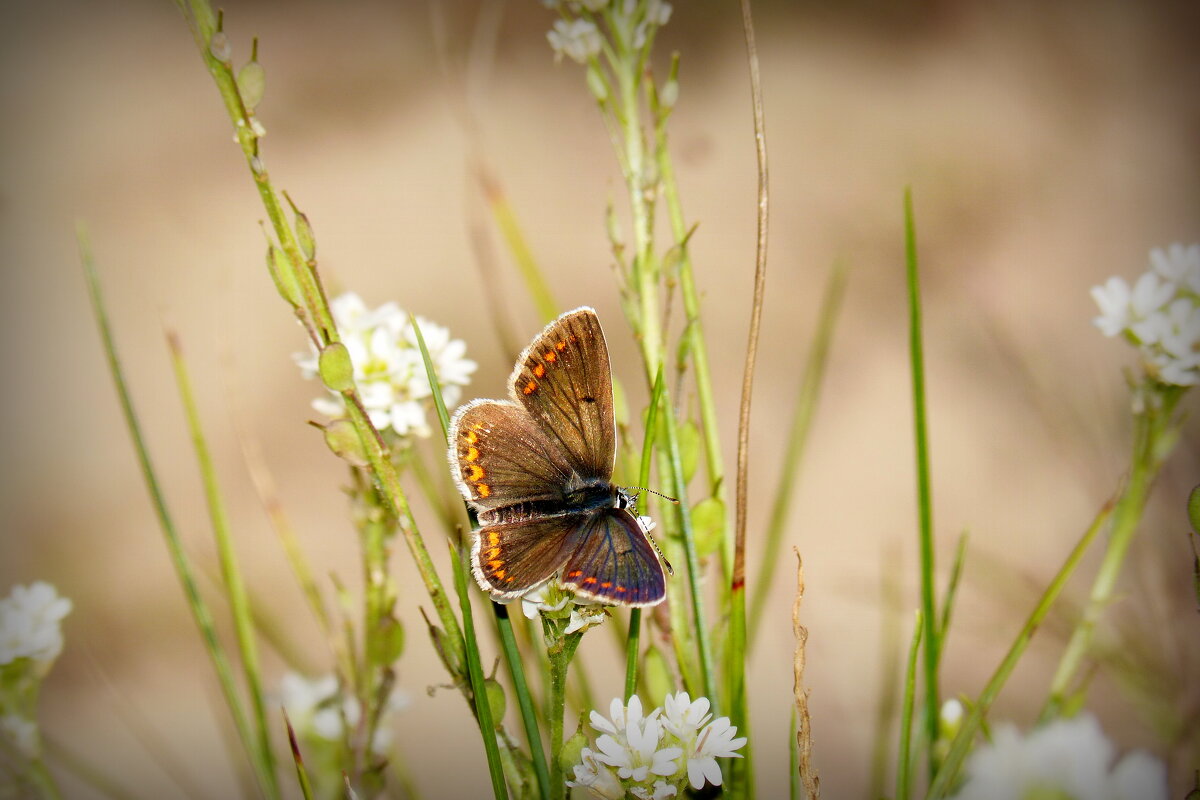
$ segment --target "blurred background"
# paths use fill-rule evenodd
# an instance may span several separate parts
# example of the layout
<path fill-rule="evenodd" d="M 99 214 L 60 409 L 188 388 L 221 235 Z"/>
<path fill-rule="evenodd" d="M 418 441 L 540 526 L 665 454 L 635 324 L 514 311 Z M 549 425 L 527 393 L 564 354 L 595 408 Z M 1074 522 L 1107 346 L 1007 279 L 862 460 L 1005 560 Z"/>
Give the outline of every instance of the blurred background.
<path fill-rule="evenodd" d="M 1200 8 L 1195 3 L 943 2 L 756 3 L 771 171 L 770 268 L 752 428 L 750 554 L 755 565 L 821 289 L 836 258 L 850 266 L 850 285 L 787 534 L 805 557 L 808 666 L 816 761 L 827 797 L 864 796 L 879 700 L 918 604 L 913 464 L 903 285 L 902 190 L 913 187 L 924 285 L 937 553 L 943 581 L 960 531 L 970 531 L 970 552 L 944 665 L 946 695 L 978 693 L 1054 570 L 1121 479 L 1131 435 L 1123 368 L 1134 364 L 1131 349 L 1098 333 L 1088 289 L 1112 275 L 1138 276 L 1152 247 L 1200 240 Z M 316 570 L 358 586 L 355 537 L 346 517 L 343 469 L 307 422 L 318 387 L 302 379 L 291 357 L 307 345 L 263 268 L 262 208 L 219 99 L 180 13 L 167 1 L 6 3 L 0 42 L 5 119 L 0 174 L 3 474 L 0 486 L 0 590 L 44 578 L 73 600 L 64 651 L 43 692 L 46 732 L 144 796 L 230 796 L 242 765 L 229 754 L 227 717 L 145 493 L 87 304 L 74 241 L 75 222 L 86 220 L 134 395 L 175 515 L 193 555 L 217 574 L 207 515 L 163 340 L 165 326 L 178 331 L 189 359 L 250 586 L 313 674 L 331 665 L 244 468 L 237 428 L 253 430 Z M 619 315 L 603 215 L 624 193 L 606 135 L 576 63 L 555 64 L 544 35 L 554 17 L 536 2 L 231 2 L 224 12 L 238 65 L 257 34 L 266 77 L 264 163 L 314 223 L 323 275 L 375 306 L 389 300 L 450 328 L 481 366 L 465 396 L 501 397 L 512 364 L 494 338 L 488 309 L 504 309 L 522 340 L 541 326 L 486 213 L 471 160 L 484 162 L 513 204 L 560 303 L 599 309 L 619 377 L 644 399 L 633 342 Z M 756 174 L 746 63 L 736 2 L 681 0 L 660 36 L 660 54 L 682 51 L 681 91 L 670 131 L 707 323 L 728 459 L 732 465 L 754 255 Z M 1176 795 L 1186 790 L 1197 755 L 1179 743 L 1200 710 L 1200 641 L 1183 504 L 1200 475 L 1196 414 L 1155 489 L 1111 615 L 1137 668 L 1123 678 L 1098 672 L 1089 701 L 1119 747 L 1147 747 L 1170 762 Z M 474 797 L 489 791 L 477 731 L 456 691 L 425 691 L 444 680 L 417 612 L 426 599 L 402 547 L 395 559 L 409 640 L 398 676 L 412 703 L 395 721 L 395 740 L 425 797 Z M 760 797 L 786 791 L 794 571 L 784 557 L 749 680 Z M 1062 620 L 1040 632 L 992 716 L 1031 724 L 1062 648 Z M 600 699 L 621 691 L 603 632 L 580 650 Z M 481 235 L 504 283 L 482 282 L 475 236 Z M 480 13 L 496 16 L 495 41 L 472 45 Z M 1089 560 L 1068 590 L 1074 602 L 1085 596 L 1097 559 Z M 265 671 L 273 686 L 285 665 L 268 650 Z M 94 796 L 67 777 L 69 796 Z"/>

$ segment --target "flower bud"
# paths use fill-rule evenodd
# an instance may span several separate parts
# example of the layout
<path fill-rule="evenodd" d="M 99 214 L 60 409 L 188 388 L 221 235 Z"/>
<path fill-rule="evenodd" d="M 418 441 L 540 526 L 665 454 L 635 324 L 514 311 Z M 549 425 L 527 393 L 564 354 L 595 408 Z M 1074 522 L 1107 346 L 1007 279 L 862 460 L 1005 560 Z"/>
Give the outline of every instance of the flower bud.
<path fill-rule="evenodd" d="M 565 741 L 560 752 L 559 762 L 564 772 L 570 774 L 573 766 L 581 761 L 581 753 L 588 743 L 580 725 L 573 735 Z"/>
<path fill-rule="evenodd" d="M 210 40 L 209 49 L 214 58 L 223 63 L 227 64 L 231 61 L 232 55 L 232 47 L 226 34 L 221 31 L 215 32 Z"/>
<path fill-rule="evenodd" d="M 502 727 L 506 709 L 506 698 L 504 687 L 494 679 L 486 679 L 484 683 L 485 695 L 489 706 L 494 727 L 498 729 Z"/>
<path fill-rule="evenodd" d="M 312 228 L 305 214 L 297 210 L 295 220 L 295 227 L 299 246 L 307 259 L 312 260 L 315 255 L 315 239 Z"/>
<path fill-rule="evenodd" d="M 677 80 L 673 78 L 666 81 L 659 91 L 658 96 L 659 107 L 668 110 L 673 108 L 677 102 L 679 93 L 679 84 Z"/>
<path fill-rule="evenodd" d="M 353 466 L 364 467 L 369 463 L 360 437 L 353 424 L 349 420 L 341 419 L 332 422 L 324 428 L 324 437 L 327 445 L 333 453 Z"/>
<path fill-rule="evenodd" d="M 323 382 L 330 390 L 340 393 L 353 389 L 354 385 L 354 369 L 349 352 L 345 345 L 339 342 L 333 342 L 321 350 L 318 361 L 318 369 Z"/>
<path fill-rule="evenodd" d="M 284 252 L 272 244 L 268 246 L 267 263 L 270 274 L 280 295 L 290 304 L 294 307 L 300 307 L 303 303 L 303 294 L 290 261 Z"/>
<path fill-rule="evenodd" d="M 239 70 L 236 79 L 237 87 L 243 103 L 247 111 L 252 113 L 262 100 L 265 89 L 265 70 L 259 61 L 250 61 Z"/>

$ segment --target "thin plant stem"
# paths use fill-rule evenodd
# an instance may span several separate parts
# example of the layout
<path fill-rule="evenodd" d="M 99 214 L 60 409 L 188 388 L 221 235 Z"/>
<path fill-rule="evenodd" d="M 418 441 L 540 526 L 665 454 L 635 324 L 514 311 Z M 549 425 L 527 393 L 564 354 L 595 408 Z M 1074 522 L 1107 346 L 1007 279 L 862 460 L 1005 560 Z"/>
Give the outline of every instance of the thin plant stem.
<path fill-rule="evenodd" d="M 274 759 L 267 720 L 252 611 L 234 547 L 228 516 L 217 480 L 215 468 L 201 424 L 195 398 L 179 338 L 173 331 L 168 331 L 167 338 L 178 390 L 183 405 L 204 487 L 225 593 L 229 606 L 257 734 L 257 758 L 262 760 L 263 772 L 270 777 L 273 793 L 278 793 Z"/>
<path fill-rule="evenodd" d="M 1109 604 L 1128 551 L 1141 519 L 1149 491 L 1169 447 L 1164 447 L 1164 441 L 1173 441 L 1171 430 L 1174 408 L 1183 393 L 1176 387 L 1154 394 L 1145 401 L 1146 408 L 1136 419 L 1131 473 L 1126 486 L 1115 506 L 1112 529 L 1103 558 L 1082 615 L 1069 640 L 1052 681 L 1048 701 L 1041 714 L 1042 722 L 1059 713 L 1067 702 L 1069 692 L 1089 651 L 1097 622 Z M 1156 406 L 1156 398 L 1162 398 L 1162 407 Z"/>
<path fill-rule="evenodd" d="M 313 796 L 311 781 L 308 775 L 295 733 L 294 729 L 285 710 L 281 709 L 281 713 L 284 721 L 289 745 L 297 775 L 297 780 L 304 800 L 312 800 Z"/>
<path fill-rule="evenodd" d="M 546 280 L 533 255 L 511 204 L 498 183 L 485 171 L 479 170 L 484 196 L 496 224 L 501 233 L 543 323 L 548 323 L 560 314 L 560 307 L 553 295 Z"/>
<path fill-rule="evenodd" d="M 955 601 L 960 583 L 963 567 L 965 563 L 966 551 L 968 540 L 968 532 L 964 530 L 959 537 L 943 602 L 941 617 L 938 627 L 940 637 L 944 648 L 951 621 Z"/>
<path fill-rule="evenodd" d="M 753 591 L 749 617 L 749 648 L 753 650 L 779 558 L 791 503 L 796 491 L 796 482 L 817 405 L 833 334 L 847 280 L 846 269 L 837 261 L 830 271 L 820 309 L 816 334 L 807 356 L 793 416 L 791 429 L 766 533 L 766 542 Z"/>
<path fill-rule="evenodd" d="M 560 632 L 566 624 L 561 620 L 548 620 L 543 618 L 543 626 L 553 626 L 554 643 L 548 648 L 549 666 L 549 688 L 546 705 L 547 725 L 550 743 L 550 787 L 552 800 L 559 800 L 567 795 L 561 756 L 563 745 L 565 686 L 570 663 L 582 638 L 582 631 L 564 635 Z"/>
<path fill-rule="evenodd" d="M 267 774 L 237 690 L 229 660 L 217 636 L 212 615 L 200 592 L 192 565 L 169 511 L 154 469 L 115 345 L 86 231 L 80 226 L 77 237 L 90 299 L 122 410 L 167 547 L 193 617 L 211 660 L 235 729 L 253 768 L 260 790 L 268 797 L 278 797 L 273 776 Z"/>
<path fill-rule="evenodd" d="M 915 622 L 907 659 L 900 724 L 900 740 L 897 758 L 896 795 L 897 800 L 907 800 L 911 795 L 912 785 L 911 770 L 912 762 L 911 755 L 912 723 L 915 703 L 917 663 L 924 626 L 921 610 L 915 611 Z"/>
<path fill-rule="evenodd" d="M 963 762 L 971 747 L 974 737 L 999 693 L 1034 635 L 1089 547 L 1113 512 L 1113 503 L 1109 502 L 1101 509 L 1050 582 L 1013 643 L 964 719 L 949 747 L 947 754 L 931 784 L 926 797 L 930 799 L 944 797 L 954 785 Z"/>
<path fill-rule="evenodd" d="M 745 659 L 747 654 L 745 560 L 748 519 L 749 435 L 753 383 L 765 290 L 769 211 L 769 179 L 763 95 L 753 19 L 749 0 L 741 0 L 741 14 L 750 82 L 757 170 L 757 228 L 753 293 L 739 413 L 735 501 L 735 526 L 733 567 L 729 585 L 731 616 L 726 651 L 727 679 L 730 687 L 731 721 L 743 730 L 749 729 L 749 712 L 745 689 Z M 735 759 L 731 765 L 730 784 L 736 796 L 752 798 L 755 794 L 751 744 L 747 742 L 742 759 Z"/>
<path fill-rule="evenodd" d="M 921 602 L 923 623 L 926 627 L 923 648 L 924 702 L 924 721 L 929 773 L 931 779 L 938 769 L 935 745 L 938 735 L 940 642 L 934 585 L 935 569 L 925 386 L 921 303 L 915 227 L 911 188 L 906 188 L 904 198 L 906 281 L 908 292 L 910 360 L 912 383 L 919 527 L 918 531 L 921 569 Z"/>
<path fill-rule="evenodd" d="M 466 646 L 466 662 L 475 712 L 482 737 L 494 794 L 497 800 L 505 800 L 508 796 L 497 738 L 497 731 L 494 722 L 481 664 L 475 631 L 468 587 L 467 565 L 462 553 L 451 545 L 451 554 L 454 564 L 455 589 L 459 596 Z"/>
<path fill-rule="evenodd" d="M 794 769 L 803 784 L 805 800 L 819 800 L 820 794 L 818 773 L 812 762 L 813 739 L 808 700 L 809 690 L 804 687 L 804 677 L 808 631 L 800 622 L 800 612 L 805 590 L 803 564 L 798 548 L 793 548 L 797 563 L 797 586 L 792 608 L 792 619 L 795 647 L 793 669 L 794 683 L 793 687 L 794 701 L 793 725 L 796 729 L 797 763 Z"/>

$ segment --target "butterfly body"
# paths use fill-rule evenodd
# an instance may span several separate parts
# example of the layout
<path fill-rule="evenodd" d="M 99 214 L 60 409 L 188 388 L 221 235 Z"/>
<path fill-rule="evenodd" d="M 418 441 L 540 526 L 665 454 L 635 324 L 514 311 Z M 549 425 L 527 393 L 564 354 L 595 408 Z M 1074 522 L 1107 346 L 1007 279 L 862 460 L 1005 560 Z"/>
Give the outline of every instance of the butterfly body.
<path fill-rule="evenodd" d="M 478 584 L 498 599 L 511 600 L 554 577 L 584 596 L 601 602 L 637 606 L 655 605 L 665 597 L 665 576 L 653 546 L 635 514 L 633 496 L 612 484 L 616 440 L 611 377 L 607 347 L 594 310 L 582 308 L 566 313 L 548 325 L 520 356 L 509 380 L 510 400 L 476 400 L 457 409 L 450 428 L 449 460 L 460 491 L 477 514 L 480 526 L 473 539 L 472 566 Z"/>

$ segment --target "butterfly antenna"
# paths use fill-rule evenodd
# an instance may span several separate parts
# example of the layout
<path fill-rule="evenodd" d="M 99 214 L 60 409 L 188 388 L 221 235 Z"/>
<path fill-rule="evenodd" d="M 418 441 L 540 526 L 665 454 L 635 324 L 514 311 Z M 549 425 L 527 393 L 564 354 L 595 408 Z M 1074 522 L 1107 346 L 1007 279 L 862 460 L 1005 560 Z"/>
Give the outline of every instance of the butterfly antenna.
<path fill-rule="evenodd" d="M 632 487 L 622 487 L 641 492 L 646 492 L 655 495 L 676 505 L 680 504 L 680 500 L 676 498 L 669 496 L 654 490 L 643 487 L 630 486 Z"/>

